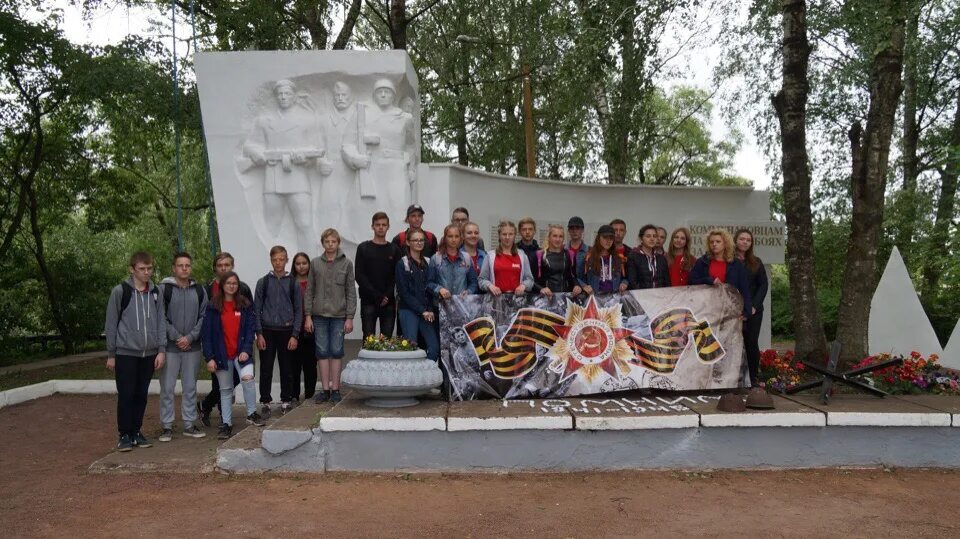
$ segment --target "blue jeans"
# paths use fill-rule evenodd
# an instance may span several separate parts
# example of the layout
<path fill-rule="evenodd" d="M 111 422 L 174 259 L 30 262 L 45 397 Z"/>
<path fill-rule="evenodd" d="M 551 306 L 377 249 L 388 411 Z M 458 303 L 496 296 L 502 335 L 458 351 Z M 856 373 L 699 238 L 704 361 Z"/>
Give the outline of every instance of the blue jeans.
<path fill-rule="evenodd" d="M 315 350 L 316 358 L 320 360 L 327 359 L 342 359 L 344 355 L 344 327 L 345 319 L 339 318 L 331 318 L 319 316 L 312 316 L 314 327 L 315 345 Z"/>
<path fill-rule="evenodd" d="M 242 388 L 247 416 L 253 414 L 256 410 L 257 399 L 256 394 L 256 384 L 254 380 L 254 371 L 252 362 L 241 368 L 237 360 L 229 360 L 227 364 L 227 370 L 219 370 L 215 372 L 219 382 L 221 395 L 221 415 L 222 423 L 226 425 L 232 425 L 232 406 L 234 402 L 234 370 L 240 371 L 241 379 L 240 384 Z M 246 375 L 250 379 L 243 379 Z"/>
<path fill-rule="evenodd" d="M 402 307 L 399 311 L 399 321 L 402 336 L 409 341 L 418 343 L 418 345 L 425 344 L 426 346 L 427 357 L 432 360 L 437 360 L 439 356 L 439 339 L 435 328 L 433 324 L 423 319 L 421 314 Z M 418 333 L 423 338 L 418 340 Z"/>

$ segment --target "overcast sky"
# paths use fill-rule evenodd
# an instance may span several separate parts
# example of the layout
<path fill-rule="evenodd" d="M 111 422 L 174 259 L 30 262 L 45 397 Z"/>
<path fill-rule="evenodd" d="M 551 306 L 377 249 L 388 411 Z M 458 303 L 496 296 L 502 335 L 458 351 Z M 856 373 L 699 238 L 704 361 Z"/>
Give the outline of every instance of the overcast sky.
<path fill-rule="evenodd" d="M 100 9 L 90 18 L 85 21 L 80 7 L 69 5 L 68 0 L 55 0 L 54 4 L 63 10 L 63 29 L 67 38 L 74 42 L 101 45 L 117 43 L 129 34 L 150 34 L 150 17 L 156 17 L 157 13 L 134 7 L 118 6 L 111 9 Z M 711 128 L 715 138 L 723 136 L 727 131 L 731 121 L 736 122 L 736 126 L 744 136 L 742 146 L 734 161 L 734 169 L 740 175 L 752 180 L 756 189 L 767 189 L 771 181 L 765 170 L 765 164 L 744 116 L 743 121 L 721 117 L 722 102 L 715 101 L 714 114 Z M 677 57 L 673 62 L 684 65 L 686 73 L 681 79 L 670 80 L 671 84 L 683 84 L 713 90 L 711 75 L 720 54 L 719 46 L 709 46 L 693 47 Z M 177 27 L 178 38 L 190 36 L 190 27 L 186 16 Z M 179 55 L 185 54 L 187 49 L 181 41 L 177 46 Z M 707 43 L 716 42 L 708 39 Z M 717 92 L 719 97 L 724 92 Z"/>

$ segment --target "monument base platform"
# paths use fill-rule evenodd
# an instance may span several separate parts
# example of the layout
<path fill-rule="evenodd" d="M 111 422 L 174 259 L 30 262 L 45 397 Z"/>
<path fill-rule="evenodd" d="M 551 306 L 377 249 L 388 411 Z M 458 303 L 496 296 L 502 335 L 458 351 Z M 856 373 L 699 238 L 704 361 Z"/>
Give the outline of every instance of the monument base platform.
<path fill-rule="evenodd" d="M 774 397 L 776 409 L 728 413 L 716 411 L 716 395 L 674 396 L 630 396 L 508 401 L 443 402 L 431 399 L 409 408 L 390 409 L 365 407 L 360 395 L 350 394 L 339 404 L 303 405 L 261 430 L 243 431 L 217 450 L 217 466 L 224 471 L 243 473 L 268 471 L 459 472 L 583 471 L 637 469 L 759 469 L 837 467 L 960 467 L 960 397 L 886 398 L 839 396 L 826 407 L 810 397 Z"/>

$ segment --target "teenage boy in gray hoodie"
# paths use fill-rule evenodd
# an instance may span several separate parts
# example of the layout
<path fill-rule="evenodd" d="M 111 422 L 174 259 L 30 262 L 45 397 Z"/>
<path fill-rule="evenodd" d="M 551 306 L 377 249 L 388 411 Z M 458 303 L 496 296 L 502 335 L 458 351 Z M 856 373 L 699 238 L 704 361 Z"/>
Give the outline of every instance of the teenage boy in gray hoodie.
<path fill-rule="evenodd" d="M 181 380 L 182 390 L 181 412 L 184 425 L 183 436 L 202 439 L 206 434 L 194 425 L 197 420 L 197 374 L 202 355 L 200 344 L 200 332 L 207 302 L 207 296 L 203 287 L 192 279 L 192 256 L 185 252 L 179 252 L 174 255 L 173 266 L 173 276 L 163 280 L 160 285 L 167 325 L 166 331 L 167 339 L 165 364 L 160 373 L 160 383 L 161 389 L 160 406 L 161 433 L 158 439 L 162 442 L 171 441 L 173 433 L 172 429 L 175 418 L 174 393 L 178 374 Z"/>
<path fill-rule="evenodd" d="M 151 443 L 141 432 L 149 385 L 154 371 L 164 365 L 166 342 L 166 326 L 162 299 L 157 288 L 151 281 L 154 261 L 152 256 L 145 252 L 135 252 L 129 260 L 130 277 L 112 290 L 106 309 L 105 326 L 107 357 L 106 366 L 115 372 L 118 399 L 117 406 L 117 418 L 119 438 L 117 449 L 121 451 L 129 451 L 134 447 L 150 447 Z"/>

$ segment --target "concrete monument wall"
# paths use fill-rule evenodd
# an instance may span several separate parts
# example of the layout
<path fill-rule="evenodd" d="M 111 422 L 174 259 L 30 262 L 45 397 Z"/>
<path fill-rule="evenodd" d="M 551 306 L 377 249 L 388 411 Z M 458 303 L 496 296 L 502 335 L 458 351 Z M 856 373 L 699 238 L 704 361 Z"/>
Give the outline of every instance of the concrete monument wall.
<path fill-rule="evenodd" d="M 497 245 L 496 228 L 501 218 L 516 221 L 527 215 L 536 221 L 542 246 L 548 224 L 560 224 L 566 228 L 568 218 L 577 214 L 585 220 L 585 242 L 592 243 L 598 227 L 618 217 L 627 223 L 626 244 L 636 246 L 639 229 L 648 222 L 663 227 L 669 231 L 685 225 L 691 229 L 694 255 L 702 254 L 702 238 L 710 228 L 721 227 L 733 230 L 743 227 L 754 230 L 757 255 L 768 265 L 784 263 L 784 224 L 770 221 L 769 193 L 746 187 L 684 187 L 639 185 L 621 186 L 570 183 L 499 175 L 450 164 L 423 164 L 418 174 L 419 201 L 425 210 L 424 227 L 439 235 L 449 220 L 452 209 L 462 205 L 470 211 L 471 220 L 479 225 L 488 249 Z M 770 347 L 770 293 L 764 303 L 764 320 L 760 341 L 761 347 Z"/>

